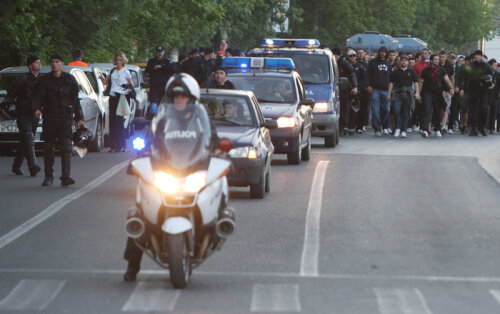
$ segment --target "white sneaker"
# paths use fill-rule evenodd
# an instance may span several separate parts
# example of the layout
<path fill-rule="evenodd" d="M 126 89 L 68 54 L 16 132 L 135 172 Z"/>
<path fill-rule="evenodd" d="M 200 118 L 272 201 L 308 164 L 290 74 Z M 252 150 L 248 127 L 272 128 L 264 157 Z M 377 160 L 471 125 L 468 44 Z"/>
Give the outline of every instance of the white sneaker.
<path fill-rule="evenodd" d="M 404 138 L 408 137 L 407 136 L 407 133 L 404 131 L 401 132 L 401 137 Z"/>
<path fill-rule="evenodd" d="M 412 128 L 410 127 L 408 128 L 407 128 L 406 132 L 408 133 L 412 133 Z"/>
<path fill-rule="evenodd" d="M 448 129 L 448 133 L 451 134 L 453 134 L 453 130 L 452 129 Z"/>
<path fill-rule="evenodd" d="M 413 130 L 414 132 L 418 132 L 420 130 L 419 126 L 415 125 L 413 125 Z"/>
<path fill-rule="evenodd" d="M 389 134 L 392 134 L 393 132 L 391 128 L 386 129 L 388 130 Z"/>
<path fill-rule="evenodd" d="M 383 135 L 384 134 L 388 135 L 389 134 L 389 130 L 388 129 L 384 129 L 383 131 Z"/>
<path fill-rule="evenodd" d="M 396 129 L 394 135 L 395 138 L 398 138 L 400 135 L 400 129 Z"/>
<path fill-rule="evenodd" d="M 362 128 L 362 132 L 365 133 L 366 132 L 366 128 L 364 125 Z"/>
<path fill-rule="evenodd" d="M 429 135 L 427 131 L 422 131 L 421 133 L 422 137 L 427 138 L 429 137 Z"/>
<path fill-rule="evenodd" d="M 438 131 L 440 130 L 436 131 L 436 136 L 440 138 L 442 137 L 442 135 L 440 131 Z"/>

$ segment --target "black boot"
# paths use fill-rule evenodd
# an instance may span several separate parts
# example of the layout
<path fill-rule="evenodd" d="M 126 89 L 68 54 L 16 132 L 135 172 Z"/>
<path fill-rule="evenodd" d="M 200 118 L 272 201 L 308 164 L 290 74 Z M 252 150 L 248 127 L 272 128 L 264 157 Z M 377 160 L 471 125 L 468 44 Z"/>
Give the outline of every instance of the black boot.
<path fill-rule="evenodd" d="M 66 176 L 68 177 L 61 177 L 61 186 L 67 186 L 75 184 L 75 180 L 70 176 Z"/>
<path fill-rule="evenodd" d="M 61 155 L 62 169 L 61 184 L 62 186 L 66 186 L 71 185 L 75 183 L 75 180 L 70 176 L 71 166 L 72 143 L 70 139 L 64 139 L 63 141 L 62 139 Z"/>
<path fill-rule="evenodd" d="M 140 269 L 140 266 L 136 265 L 133 265 L 133 264 L 129 262 L 128 267 L 124 275 L 123 274 L 124 281 L 131 282 L 135 281 L 138 273 Z"/>
<path fill-rule="evenodd" d="M 35 177 L 37 174 L 37 173 L 41 171 L 41 168 L 37 165 L 34 166 L 29 168 L 30 174 L 31 177 Z"/>
<path fill-rule="evenodd" d="M 481 127 L 480 132 L 483 136 L 487 136 L 487 134 L 486 129 L 482 128 Z"/>
<path fill-rule="evenodd" d="M 20 176 L 24 175 L 24 173 L 20 168 L 16 167 L 13 164 L 12 168 L 12 172 L 16 175 Z"/>
<path fill-rule="evenodd" d="M 478 136 L 478 132 L 476 127 L 472 127 L 470 130 L 469 136 Z"/>

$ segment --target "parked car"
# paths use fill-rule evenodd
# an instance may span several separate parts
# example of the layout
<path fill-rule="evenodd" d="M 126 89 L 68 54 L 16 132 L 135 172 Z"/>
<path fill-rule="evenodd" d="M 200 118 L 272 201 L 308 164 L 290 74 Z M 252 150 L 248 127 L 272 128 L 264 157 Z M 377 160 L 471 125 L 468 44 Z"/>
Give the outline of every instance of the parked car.
<path fill-rule="evenodd" d="M 361 49 L 366 50 L 370 53 L 376 53 L 380 47 L 384 46 L 389 50 L 395 50 L 400 51 L 403 47 L 401 43 L 390 35 L 382 34 L 376 31 L 365 31 L 367 32 L 355 34 L 346 40 L 346 47 L 350 46 L 355 49 Z"/>
<path fill-rule="evenodd" d="M 204 104 L 211 119 L 214 123 L 219 138 L 228 138 L 232 144 L 231 150 L 227 153 L 233 165 L 228 176 L 228 182 L 230 186 L 250 186 L 250 197 L 255 198 L 263 198 L 266 192 L 270 191 L 271 162 L 274 150 L 269 130 L 277 127 L 277 121 L 265 121 L 257 100 L 253 93 L 249 91 L 242 91 L 215 89 L 202 89 L 200 102 Z"/>
<path fill-rule="evenodd" d="M 89 151 L 98 152 L 103 148 L 104 141 L 103 136 L 103 126 L 105 113 L 104 108 L 100 107 L 98 97 L 81 67 L 71 66 L 63 66 L 62 71 L 72 74 L 78 83 L 79 91 L 79 97 L 84 117 L 85 126 L 92 132 L 93 136 L 88 147 Z M 4 115 L 0 115 L 0 145 L 9 149 L 15 147 L 19 139 L 19 131 L 15 119 L 10 119 Z M 0 102 L 2 101 L 16 78 L 28 71 L 24 65 L 23 67 L 12 67 L 4 69 L 0 71 Z M 35 137 L 35 147 L 40 148 L 42 142 L 41 137 L 43 115 L 38 125 Z M 51 71 L 50 67 L 42 67 L 41 74 L 44 75 Z M 0 108 L 12 111 L 14 104 L 7 104 L 8 108 Z"/>

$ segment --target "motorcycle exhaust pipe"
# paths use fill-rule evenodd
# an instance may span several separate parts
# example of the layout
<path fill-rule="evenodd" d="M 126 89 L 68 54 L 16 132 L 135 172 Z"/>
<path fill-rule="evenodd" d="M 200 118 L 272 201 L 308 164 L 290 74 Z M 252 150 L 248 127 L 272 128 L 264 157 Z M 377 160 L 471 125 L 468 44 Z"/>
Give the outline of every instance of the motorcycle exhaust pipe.
<path fill-rule="evenodd" d="M 226 208 L 225 208 L 220 218 L 217 222 L 215 228 L 216 233 L 220 238 L 224 239 L 231 235 L 234 231 L 235 227 L 235 214 L 234 209 L 228 207 Z"/>
<path fill-rule="evenodd" d="M 144 234 L 145 230 L 145 225 L 143 221 L 137 217 L 130 217 L 126 222 L 126 230 L 127 236 L 134 239 L 138 239 L 139 238 Z"/>

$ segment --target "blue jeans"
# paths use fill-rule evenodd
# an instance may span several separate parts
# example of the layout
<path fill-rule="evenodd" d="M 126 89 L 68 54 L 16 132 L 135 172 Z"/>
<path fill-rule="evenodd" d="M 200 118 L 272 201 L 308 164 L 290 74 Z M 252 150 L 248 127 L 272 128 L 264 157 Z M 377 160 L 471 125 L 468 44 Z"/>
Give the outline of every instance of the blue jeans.
<path fill-rule="evenodd" d="M 386 121 L 389 115 L 390 109 L 390 105 L 387 100 L 388 92 L 387 90 L 383 90 L 373 89 L 371 95 L 371 100 L 370 98 L 371 103 L 372 117 L 372 124 L 375 131 L 381 131 L 381 121 Z"/>
<path fill-rule="evenodd" d="M 395 128 L 401 130 L 406 131 L 409 117 L 409 113 L 411 98 L 410 94 L 407 92 L 402 93 L 394 93 L 394 104 L 393 111 L 395 118 Z"/>

